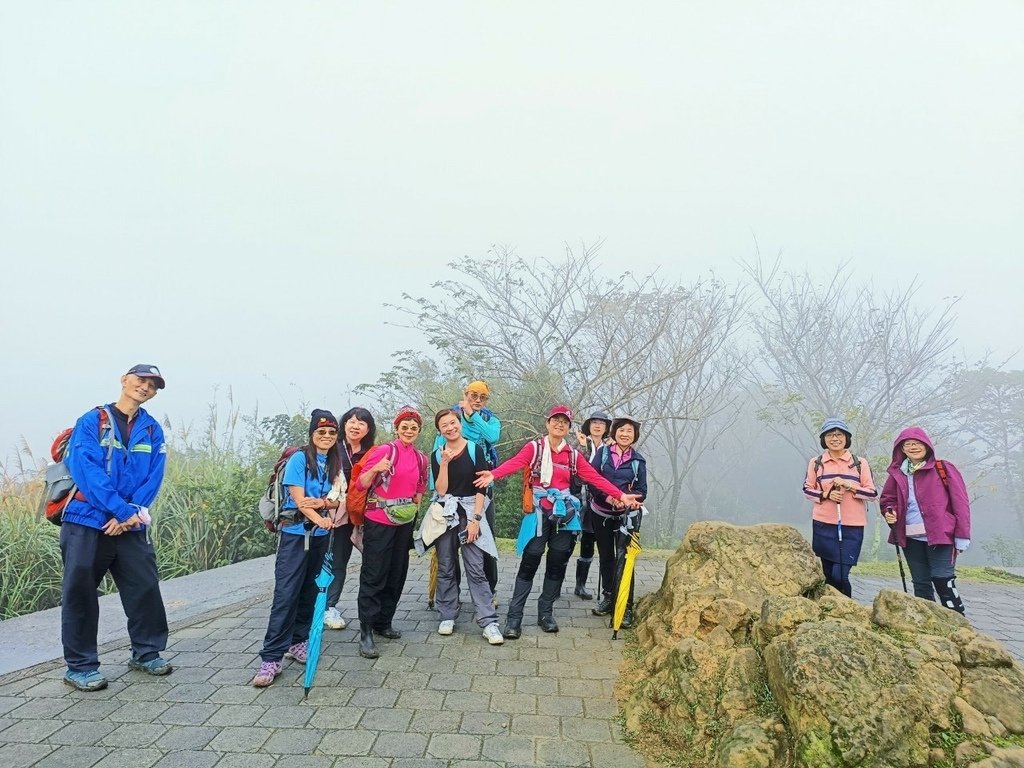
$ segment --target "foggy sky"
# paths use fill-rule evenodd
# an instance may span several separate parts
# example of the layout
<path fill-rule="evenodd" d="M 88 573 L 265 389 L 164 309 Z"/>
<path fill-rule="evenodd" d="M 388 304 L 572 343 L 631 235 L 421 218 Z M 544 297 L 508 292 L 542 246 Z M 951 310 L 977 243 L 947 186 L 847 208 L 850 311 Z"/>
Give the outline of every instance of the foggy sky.
<path fill-rule="evenodd" d="M 920 277 L 923 303 L 959 294 L 961 354 L 1015 353 L 1024 337 L 1017 224 L 1024 206 L 1023 6 L 1020 2 L 796 3 L 521 3 L 0 2 L 0 326 L 6 351 L 0 385 L 0 457 L 24 437 L 38 454 L 88 406 L 116 398 L 118 376 L 136 361 L 160 364 L 169 384 L 148 409 L 177 425 L 198 418 L 231 387 L 237 404 L 269 414 L 307 404 L 342 410 L 350 388 L 389 367 L 393 351 L 421 343 L 414 332 L 384 324 L 394 315 L 381 304 L 426 291 L 452 257 L 485 255 L 492 242 L 512 245 L 525 257 L 559 258 L 565 245 L 605 241 L 601 252 L 608 274 L 655 269 L 689 280 L 711 271 L 730 279 L 758 240 L 762 252 L 825 273 L 845 259 L 878 285 Z"/>

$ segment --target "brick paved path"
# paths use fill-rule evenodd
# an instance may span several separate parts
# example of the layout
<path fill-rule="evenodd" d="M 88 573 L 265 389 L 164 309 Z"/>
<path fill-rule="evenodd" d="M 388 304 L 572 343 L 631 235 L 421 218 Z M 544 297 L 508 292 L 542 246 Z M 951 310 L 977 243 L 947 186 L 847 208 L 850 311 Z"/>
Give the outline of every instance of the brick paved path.
<path fill-rule="evenodd" d="M 167 657 L 177 668 L 168 678 L 153 678 L 126 668 L 128 653 L 125 642 L 101 655 L 102 670 L 111 682 L 107 690 L 84 695 L 62 684 L 63 666 L 40 665 L 21 677 L 10 675 L 0 680 L 0 766 L 100 767 L 251 768 L 323 766 L 424 768 L 443 765 L 470 768 L 543 765 L 641 766 L 645 764 L 622 740 L 612 694 L 623 640 L 613 641 L 605 620 L 590 615 L 591 603 L 565 595 L 555 604 L 561 632 L 547 636 L 534 624 L 536 589 L 528 606 L 523 639 L 489 647 L 472 618 L 472 604 L 465 601 L 453 637 L 437 636 L 437 614 L 425 606 L 426 561 L 414 557 L 406 592 L 394 623 L 404 633 L 400 641 L 376 640 L 382 657 L 370 661 L 357 655 L 358 622 L 343 631 L 327 631 L 314 689 L 304 703 L 300 665 L 289 661 L 274 686 L 261 691 L 250 686 L 269 611 L 268 599 L 172 631 Z M 641 562 L 640 581 L 646 591 L 659 585 L 664 561 Z M 503 558 L 498 597 L 505 601 L 514 575 L 515 557 Z M 354 616 L 354 564 L 343 597 L 347 617 Z"/>
<path fill-rule="evenodd" d="M 0 768 L 30 766 L 126 768 L 263 768 L 460 766 L 466 768 L 545 765 L 642 766 L 644 761 L 622 742 L 612 692 L 622 641 L 613 642 L 604 620 L 589 615 L 591 604 L 566 595 L 555 604 L 562 632 L 548 636 L 527 622 L 523 639 L 492 648 L 480 637 L 467 602 L 454 637 L 437 636 L 437 614 L 425 606 L 426 561 L 414 558 L 408 588 L 395 621 L 405 634 L 400 641 L 377 640 L 382 657 L 371 661 L 357 656 L 356 628 L 327 633 L 316 684 L 307 702 L 302 700 L 301 665 L 290 663 L 273 687 L 260 691 L 249 686 L 269 611 L 268 590 L 248 607 L 236 606 L 173 630 L 167 655 L 177 668 L 171 676 L 157 679 L 126 670 L 126 641 L 111 643 L 102 655 L 103 671 L 111 681 L 109 689 L 89 695 L 73 691 L 60 682 L 63 667 L 50 662 L 0 678 Z M 1024 660 L 1024 592 L 1023 588 L 963 583 L 962 588 L 972 622 L 1004 641 Z M 649 592 L 659 586 L 665 562 L 641 558 L 637 591 Z M 855 597 L 868 603 L 882 586 L 899 588 L 899 582 L 855 577 Z M 517 560 L 507 555 L 502 561 L 500 596 L 506 600 Z M 356 566 L 353 562 L 343 600 L 352 617 Z M 222 574 L 206 572 L 212 590 Z M 535 594 L 528 605 L 527 620 L 535 616 Z"/>

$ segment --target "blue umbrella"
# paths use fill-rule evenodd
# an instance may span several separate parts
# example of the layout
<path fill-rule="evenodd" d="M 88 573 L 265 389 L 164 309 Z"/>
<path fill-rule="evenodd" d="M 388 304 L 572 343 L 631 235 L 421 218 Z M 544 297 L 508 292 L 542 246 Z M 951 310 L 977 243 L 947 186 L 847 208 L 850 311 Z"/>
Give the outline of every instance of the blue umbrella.
<path fill-rule="evenodd" d="M 307 658 L 304 679 L 304 698 L 308 697 L 316 672 L 321 649 L 324 619 L 327 605 L 327 591 L 334 578 L 333 569 L 333 555 L 332 548 L 334 532 L 332 528 L 329 535 L 326 553 L 324 557 L 321 570 L 315 581 L 318 588 L 311 625 L 307 641 Z"/>

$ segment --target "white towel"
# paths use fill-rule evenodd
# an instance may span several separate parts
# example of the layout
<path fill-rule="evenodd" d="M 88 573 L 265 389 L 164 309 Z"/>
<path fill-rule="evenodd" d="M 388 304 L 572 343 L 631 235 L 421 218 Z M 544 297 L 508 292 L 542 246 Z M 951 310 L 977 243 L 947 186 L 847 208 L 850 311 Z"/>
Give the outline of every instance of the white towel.
<path fill-rule="evenodd" d="M 541 458 L 540 477 L 540 484 L 546 488 L 550 485 L 553 473 L 552 449 L 549 438 L 545 437 L 542 441 L 543 450 Z M 565 444 L 563 439 L 555 449 L 554 452 L 558 452 L 562 450 Z"/>

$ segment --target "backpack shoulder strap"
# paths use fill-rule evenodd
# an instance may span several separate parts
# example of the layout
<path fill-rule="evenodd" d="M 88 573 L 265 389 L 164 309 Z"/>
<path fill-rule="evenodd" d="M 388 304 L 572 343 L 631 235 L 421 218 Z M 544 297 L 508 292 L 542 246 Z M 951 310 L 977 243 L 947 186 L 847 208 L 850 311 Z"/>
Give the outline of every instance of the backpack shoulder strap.
<path fill-rule="evenodd" d="M 639 464 L 640 464 L 639 460 L 634 458 L 631 462 L 632 467 L 633 471 L 633 483 L 635 484 L 638 480 L 638 474 Z"/>
<path fill-rule="evenodd" d="M 860 475 L 861 463 L 861 458 L 854 454 L 850 454 L 852 455 L 852 461 L 850 467 Z"/>
<path fill-rule="evenodd" d="M 935 461 L 935 467 L 944 486 L 948 491 L 949 488 L 949 483 L 947 471 L 943 460 L 937 459 Z"/>
<path fill-rule="evenodd" d="M 99 412 L 99 431 L 98 438 L 101 442 L 104 429 L 109 430 L 106 462 L 106 471 L 107 475 L 111 475 L 115 433 L 113 415 L 108 405 L 96 407 Z"/>
<path fill-rule="evenodd" d="M 531 479 L 536 476 L 539 476 L 540 470 L 542 451 L 542 443 L 543 437 L 533 438 L 531 442 L 534 448 L 534 455 L 530 465 L 530 475 Z"/>
<path fill-rule="evenodd" d="M 816 483 L 820 489 L 821 487 L 821 477 L 823 473 L 823 462 L 820 454 L 817 454 L 814 458 L 814 471 L 816 478 Z"/>

